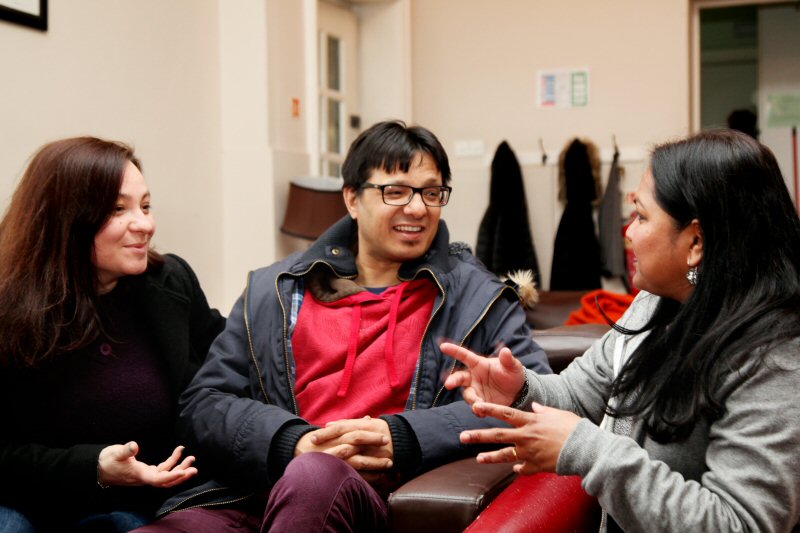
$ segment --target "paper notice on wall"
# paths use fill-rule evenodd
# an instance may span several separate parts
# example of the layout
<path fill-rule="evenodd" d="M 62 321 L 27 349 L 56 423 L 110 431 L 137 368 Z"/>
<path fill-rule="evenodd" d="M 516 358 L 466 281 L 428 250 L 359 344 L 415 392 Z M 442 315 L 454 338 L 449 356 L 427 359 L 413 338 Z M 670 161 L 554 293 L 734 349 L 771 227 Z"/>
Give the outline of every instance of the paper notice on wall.
<path fill-rule="evenodd" d="M 588 106 L 589 96 L 589 70 L 585 69 L 571 69 L 543 70 L 537 72 L 538 86 L 538 108 L 561 108 L 584 107 Z"/>
<path fill-rule="evenodd" d="M 800 92 L 795 93 L 781 93 L 771 94 L 767 96 L 767 127 L 785 127 L 800 126 Z"/>

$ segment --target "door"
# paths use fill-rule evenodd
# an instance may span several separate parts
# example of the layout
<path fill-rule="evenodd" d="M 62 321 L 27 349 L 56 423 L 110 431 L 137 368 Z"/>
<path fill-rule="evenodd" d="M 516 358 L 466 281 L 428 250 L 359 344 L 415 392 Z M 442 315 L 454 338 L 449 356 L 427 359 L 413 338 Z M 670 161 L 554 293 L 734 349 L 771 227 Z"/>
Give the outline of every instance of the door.
<path fill-rule="evenodd" d="M 319 89 L 319 127 L 320 151 L 319 174 L 337 177 L 341 175 L 341 166 L 348 147 L 359 131 L 358 42 L 358 19 L 352 8 L 319 0 L 318 5 Z"/>
<path fill-rule="evenodd" d="M 794 160 L 795 140 L 792 135 L 792 126 L 800 126 L 791 120 L 800 113 L 794 107 L 782 115 L 777 105 L 786 100 L 796 102 L 800 100 L 800 23 L 800 13 L 791 2 L 771 0 L 694 0 L 692 6 L 692 131 L 711 127 L 726 126 L 733 111 L 751 113 L 745 116 L 749 122 L 756 121 L 756 134 L 760 141 L 771 149 L 775 155 L 790 192 L 797 203 L 800 185 Z M 749 129 L 730 124 L 737 129 Z"/>

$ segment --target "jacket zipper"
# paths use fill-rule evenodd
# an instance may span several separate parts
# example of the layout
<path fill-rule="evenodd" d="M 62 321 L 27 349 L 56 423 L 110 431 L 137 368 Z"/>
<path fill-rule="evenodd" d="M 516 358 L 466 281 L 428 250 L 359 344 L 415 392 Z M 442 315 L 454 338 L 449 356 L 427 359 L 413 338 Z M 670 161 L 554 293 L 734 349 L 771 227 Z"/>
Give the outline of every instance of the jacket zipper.
<path fill-rule="evenodd" d="M 501 288 L 501 289 L 483 310 L 481 314 L 471 327 L 464 337 L 459 341 L 459 346 L 462 346 L 470 336 L 479 324 L 481 324 L 485 316 L 495 303 L 506 290 L 511 290 L 520 300 L 520 297 L 516 290 L 508 286 Z M 436 407 L 445 389 L 444 385 L 441 386 L 435 397 L 431 407 Z M 457 362 L 454 358 L 448 374 L 448 376 L 454 372 Z"/>
<path fill-rule="evenodd" d="M 325 261 L 315 261 L 304 271 L 297 273 L 292 273 L 287 271 L 279 273 L 275 279 L 275 287 L 283 317 L 283 335 L 284 357 L 287 385 L 291 397 L 294 414 L 300 417 L 295 392 L 290 380 L 291 373 L 288 349 L 288 322 L 286 308 L 278 285 L 281 277 L 288 275 L 295 277 L 302 277 L 312 270 L 317 264 L 322 264 L 328 267 L 336 274 L 335 268 Z M 442 294 L 442 300 L 437 308 L 432 314 L 427 324 L 421 340 L 418 353 L 420 363 L 416 373 L 411 410 L 416 410 L 419 391 L 419 386 L 424 364 L 423 351 L 424 341 L 435 318 L 446 302 L 447 294 L 434 272 L 430 269 L 424 268 L 415 272 L 414 276 L 404 281 L 416 279 L 419 273 L 424 271 L 430 274 Z M 511 287 L 505 285 L 495 296 L 484 309 L 481 314 L 464 337 L 459 341 L 461 346 L 482 321 L 488 311 L 506 290 L 510 290 L 520 299 L 519 293 Z M 252 359 L 256 361 L 248 316 L 249 308 L 245 304 L 245 318 Z M 432 407 L 436 406 L 444 390 L 443 384 L 435 396 Z M 259 382 L 266 397 L 259 367 L 256 363 L 256 369 L 259 375 Z M 338 276 L 342 279 L 354 279 L 358 276 Z M 448 373 L 452 374 L 456 365 L 455 359 Z M 250 275 L 248 275 L 247 293 L 249 294 Z"/>
<path fill-rule="evenodd" d="M 291 382 L 291 369 L 288 350 L 288 320 L 286 310 L 278 284 L 281 277 L 287 275 L 295 277 L 303 277 L 317 265 L 322 264 L 330 268 L 333 273 L 338 276 L 335 268 L 327 262 L 319 260 L 314 262 L 304 271 L 296 274 L 287 271 L 279 273 L 275 278 L 275 290 L 281 307 L 283 318 L 283 338 L 284 356 L 287 384 L 292 402 L 293 412 L 296 416 L 300 415 L 294 388 Z M 355 276 L 339 276 L 342 279 L 355 279 Z"/>
<path fill-rule="evenodd" d="M 419 353 L 418 358 L 419 363 L 415 379 L 411 410 L 416 410 L 417 406 L 417 399 L 419 392 L 419 385 L 423 369 L 424 362 L 423 351 L 424 342 L 429 330 L 430 326 L 439 312 L 443 307 L 446 301 L 447 295 L 444 289 L 433 271 L 428 268 L 417 271 L 412 279 L 416 279 L 418 272 L 426 271 L 432 276 L 442 295 L 442 299 L 439 305 L 433 313 L 427 324 L 422 337 L 421 338 L 418 353 Z"/>
<path fill-rule="evenodd" d="M 290 368 L 288 352 L 288 332 L 286 312 L 282 297 L 278 285 L 279 278 L 285 275 L 292 275 L 300 277 L 306 274 L 319 263 L 325 264 L 335 272 L 334 268 L 329 263 L 322 261 L 314 261 L 305 272 L 297 274 L 292 274 L 288 272 L 279 273 L 275 279 L 275 289 L 283 313 L 284 335 L 284 351 L 289 389 L 293 404 L 295 415 L 299 416 L 295 394 L 290 382 Z M 253 271 L 248 273 L 244 295 L 244 319 L 250 354 L 252 360 L 255 366 L 260 388 L 267 404 L 271 404 L 265 388 L 260 367 L 255 352 L 250 319 L 249 301 L 251 282 Z M 177 503 L 157 516 L 161 517 L 173 512 L 178 509 L 183 510 L 195 508 L 211 507 L 230 504 L 242 501 L 253 496 L 255 492 L 244 496 L 223 501 L 182 507 L 185 502 L 212 492 L 229 490 L 225 487 L 219 488 L 209 489 L 193 495 Z M 351 276 L 344 279 L 354 279 L 356 276 Z"/>
<path fill-rule="evenodd" d="M 213 492 L 228 490 L 227 488 L 222 487 L 218 488 L 208 489 L 185 498 L 168 509 L 155 516 L 159 518 L 178 510 L 183 510 L 195 508 L 209 507 L 230 504 L 245 500 L 255 494 L 255 492 L 242 497 L 230 499 L 224 501 L 218 502 L 194 505 L 182 507 L 186 502 Z M 251 358 L 256 367 L 260 387 L 266 403 L 271 403 L 266 393 L 258 363 L 255 355 L 251 331 L 249 312 L 249 303 L 250 287 L 252 275 L 252 271 L 247 275 L 243 306 L 244 306 L 244 319 Z"/>
<path fill-rule="evenodd" d="M 178 510 L 184 510 L 196 508 L 212 507 L 236 503 L 248 499 L 257 493 L 253 492 L 247 495 L 218 502 L 206 503 L 182 507 L 183 504 L 191 500 L 213 492 L 228 490 L 227 488 L 223 487 L 208 489 L 188 497 L 182 500 L 163 512 L 157 514 L 155 518 L 157 519 L 167 515 Z"/>
<path fill-rule="evenodd" d="M 252 270 L 248 274 L 246 284 L 243 303 L 244 307 L 244 319 L 251 358 L 255 367 L 259 382 L 259 385 L 266 404 L 271 404 L 265 388 L 260 367 L 259 366 L 255 352 L 250 322 L 249 298 L 250 294 L 250 287 L 252 275 Z"/>

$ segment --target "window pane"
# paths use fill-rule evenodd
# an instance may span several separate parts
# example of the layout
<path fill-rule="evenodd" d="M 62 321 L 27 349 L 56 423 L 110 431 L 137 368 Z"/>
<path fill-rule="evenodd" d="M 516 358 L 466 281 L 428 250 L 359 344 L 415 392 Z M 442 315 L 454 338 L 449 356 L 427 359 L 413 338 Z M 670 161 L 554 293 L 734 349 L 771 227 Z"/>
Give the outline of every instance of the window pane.
<path fill-rule="evenodd" d="M 341 79 L 340 40 L 337 38 L 328 36 L 327 43 L 327 70 L 328 74 L 327 87 L 332 90 L 341 90 Z"/>
<path fill-rule="evenodd" d="M 341 119 L 340 102 L 328 99 L 327 144 L 327 151 L 330 153 L 341 153 L 342 146 L 340 132 L 341 132 L 340 123 Z"/>

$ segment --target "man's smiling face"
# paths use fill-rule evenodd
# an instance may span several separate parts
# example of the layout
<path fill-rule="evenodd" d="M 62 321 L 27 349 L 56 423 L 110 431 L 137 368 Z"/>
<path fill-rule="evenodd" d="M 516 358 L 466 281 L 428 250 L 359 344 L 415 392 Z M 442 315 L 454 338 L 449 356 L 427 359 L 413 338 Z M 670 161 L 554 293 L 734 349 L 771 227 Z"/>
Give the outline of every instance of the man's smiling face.
<path fill-rule="evenodd" d="M 370 188 L 357 190 L 350 188 L 344 191 L 345 200 L 349 213 L 358 223 L 358 253 L 359 261 L 366 261 L 374 265 L 384 263 L 387 269 L 396 270 L 404 262 L 419 258 L 427 252 L 436 234 L 441 213 L 441 207 L 425 206 L 420 195 L 415 193 L 407 206 L 389 206 L 383 202 L 381 190 Z M 382 170 L 374 170 L 367 182 L 378 185 L 390 184 L 411 186 L 418 188 L 443 185 L 443 179 L 434 161 L 428 154 L 420 153 L 414 159 L 407 172 L 400 171 L 389 173 Z"/>

